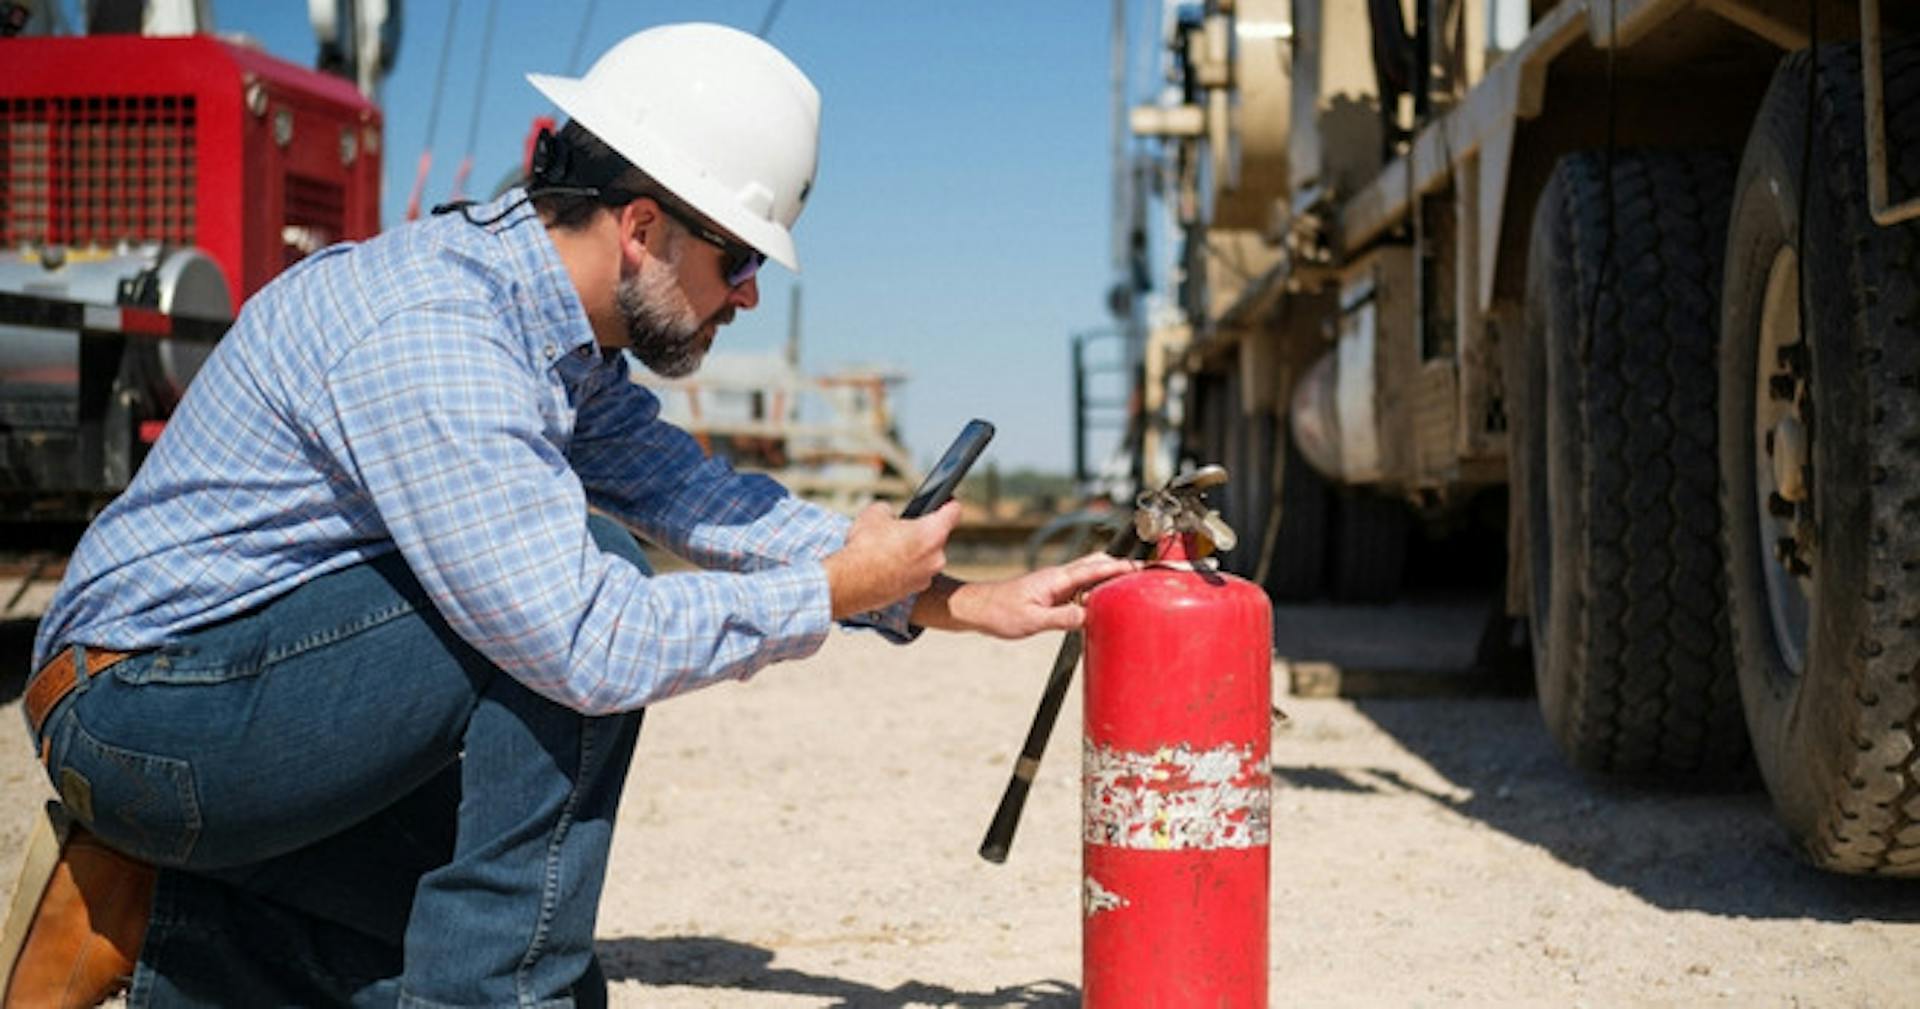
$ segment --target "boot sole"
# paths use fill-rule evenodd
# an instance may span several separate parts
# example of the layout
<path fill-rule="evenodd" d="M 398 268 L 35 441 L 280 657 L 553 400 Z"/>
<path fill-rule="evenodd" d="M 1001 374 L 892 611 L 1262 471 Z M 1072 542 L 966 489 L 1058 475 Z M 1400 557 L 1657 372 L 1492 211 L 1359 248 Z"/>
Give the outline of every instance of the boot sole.
<path fill-rule="evenodd" d="M 43 816 L 37 818 L 0 936 L 0 999 L 4 998 L 41 902 L 52 879 L 66 841 L 70 834 L 71 818 L 57 801 L 48 800 Z"/>

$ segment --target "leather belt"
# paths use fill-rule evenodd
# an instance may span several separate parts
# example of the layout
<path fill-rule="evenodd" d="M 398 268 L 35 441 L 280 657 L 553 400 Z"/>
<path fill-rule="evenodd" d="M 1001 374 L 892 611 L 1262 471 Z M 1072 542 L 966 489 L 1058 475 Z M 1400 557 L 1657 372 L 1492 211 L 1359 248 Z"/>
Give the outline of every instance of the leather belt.
<path fill-rule="evenodd" d="M 82 680 L 74 658 L 75 648 L 67 647 L 62 649 L 30 678 L 24 694 L 23 705 L 30 725 L 32 737 L 38 747 L 42 729 L 49 714 Z M 85 676 L 89 678 L 138 653 L 96 648 L 85 648 Z"/>

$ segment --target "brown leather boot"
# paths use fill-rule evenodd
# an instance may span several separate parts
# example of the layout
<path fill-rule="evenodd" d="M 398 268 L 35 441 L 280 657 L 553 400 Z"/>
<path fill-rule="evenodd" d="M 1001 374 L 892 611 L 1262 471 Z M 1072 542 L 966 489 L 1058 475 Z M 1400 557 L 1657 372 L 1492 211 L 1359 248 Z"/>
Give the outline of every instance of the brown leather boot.
<path fill-rule="evenodd" d="M 7 1009 L 93 1007 L 121 989 L 129 978 L 146 930 L 156 877 L 155 868 L 108 848 L 69 818 L 57 803 L 50 802 L 29 849 L 0 940 L 0 1005 Z"/>

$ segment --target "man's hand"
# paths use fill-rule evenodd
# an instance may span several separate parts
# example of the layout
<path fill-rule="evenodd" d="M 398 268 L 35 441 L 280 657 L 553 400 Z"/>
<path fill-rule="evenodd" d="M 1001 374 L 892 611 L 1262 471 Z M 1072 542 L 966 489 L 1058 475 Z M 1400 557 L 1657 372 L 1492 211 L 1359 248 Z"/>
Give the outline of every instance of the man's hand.
<path fill-rule="evenodd" d="M 886 606 L 928 588 L 945 563 L 944 545 L 960 516 L 960 504 L 956 500 L 927 515 L 911 520 L 898 519 L 885 503 L 870 504 L 856 518 L 843 547 L 823 560 L 830 586 L 832 617 L 837 620 Z"/>
<path fill-rule="evenodd" d="M 954 630 L 971 630 L 1006 639 L 1023 638 L 1043 631 L 1078 629 L 1084 621 L 1084 609 L 1075 599 L 1082 591 L 1102 581 L 1141 568 L 1140 562 L 1101 554 L 1090 554 L 1063 565 L 1041 569 L 1015 578 L 991 582 L 965 583 L 943 577 L 916 601 L 912 621 L 919 625 Z"/>

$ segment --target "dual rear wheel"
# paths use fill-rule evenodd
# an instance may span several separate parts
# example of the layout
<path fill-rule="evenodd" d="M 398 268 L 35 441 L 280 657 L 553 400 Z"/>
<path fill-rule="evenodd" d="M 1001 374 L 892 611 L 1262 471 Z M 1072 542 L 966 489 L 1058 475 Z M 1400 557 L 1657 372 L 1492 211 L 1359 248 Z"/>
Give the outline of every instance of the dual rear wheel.
<path fill-rule="evenodd" d="M 1868 217 L 1858 54 L 1838 47 L 1788 59 L 1777 74 L 1745 151 L 1730 224 L 1719 431 L 1733 640 L 1756 760 L 1783 821 L 1814 863 L 1845 872 L 1920 875 L 1920 777 L 1914 764 L 1920 713 L 1920 479 L 1920 223 L 1881 227 Z M 1890 46 L 1885 61 L 1892 175 L 1901 193 L 1920 193 L 1920 44 Z"/>
<path fill-rule="evenodd" d="M 1539 702 L 1551 730 L 1577 766 L 1609 775 L 1733 782 L 1757 765 L 1783 822 L 1813 863 L 1839 872 L 1920 874 L 1920 539 L 1920 223 L 1881 227 L 1867 216 L 1858 54 L 1836 46 L 1782 62 L 1737 168 L 1722 154 L 1647 152 L 1573 154 L 1557 168 L 1537 210 L 1528 266 L 1527 343 L 1510 367 L 1524 406 L 1516 420 L 1512 486 L 1523 524 Z M 1897 192 L 1920 195 L 1920 43 L 1890 45 L 1885 62 L 1893 185 Z"/>

